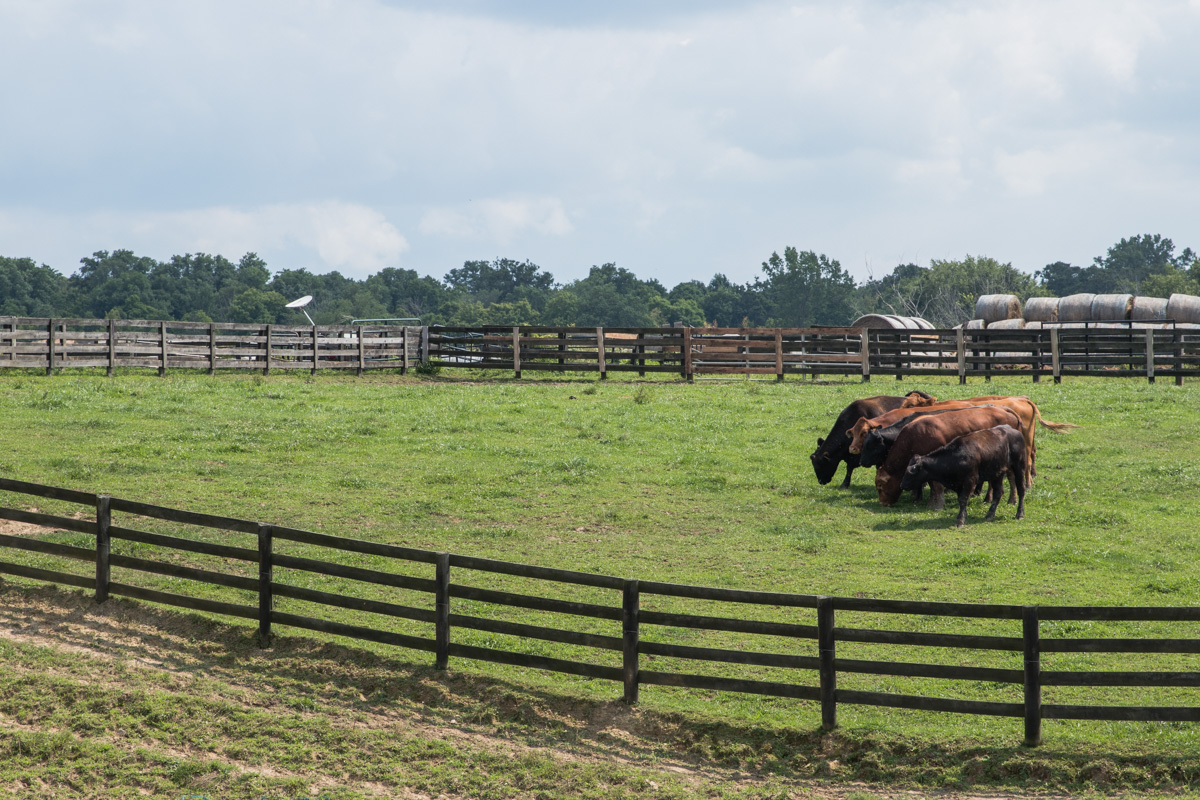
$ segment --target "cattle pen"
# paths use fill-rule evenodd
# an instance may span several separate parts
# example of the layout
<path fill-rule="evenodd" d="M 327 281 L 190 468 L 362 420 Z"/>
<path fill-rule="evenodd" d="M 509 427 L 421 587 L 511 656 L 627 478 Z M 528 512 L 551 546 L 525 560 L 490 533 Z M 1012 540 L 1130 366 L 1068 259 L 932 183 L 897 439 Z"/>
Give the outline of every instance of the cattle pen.
<path fill-rule="evenodd" d="M 1200 639 L 1177 636 L 1073 637 L 1047 634 L 1047 623 L 1157 623 L 1156 630 L 1200 621 L 1200 608 L 1192 606 L 1117 607 L 935 602 L 825 596 L 663 583 L 396 546 L 246 520 L 193 512 L 62 488 L 0 478 L 0 490 L 52 506 L 61 513 L 0 507 L 0 517 L 55 532 L 53 539 L 0 534 L 0 544 L 12 554 L 0 564 L 1 574 L 93 591 L 97 603 L 116 596 L 256 622 L 260 644 L 268 645 L 276 627 L 289 627 L 431 653 L 436 668 L 445 669 L 454 657 L 570 674 L 621 684 L 623 700 L 636 703 L 642 686 L 664 686 L 787 698 L 819 704 L 823 728 L 836 727 L 840 706 L 857 705 L 1022 719 L 1026 746 L 1041 743 L 1043 720 L 1199 722 L 1200 706 L 1188 692 L 1186 705 L 1133 705 L 1044 701 L 1043 690 L 1114 687 L 1199 688 L 1200 672 L 1191 669 L 1049 669 L 1045 657 L 1063 654 L 1120 654 L 1122 668 L 1130 654 L 1200 654 Z M 865 676 L 931 679 L 1015 696 L 1002 700 L 936 696 L 846 687 L 847 681 Z M 592 658 L 566 659 L 539 654 L 537 642 L 566 643 Z M 908 660 L 905 653 L 963 653 L 966 664 Z M 705 665 L 709 673 L 662 669 L 663 662 Z M 343 610 L 368 614 L 375 624 L 350 623 L 338 617 Z M 957 633 L 968 620 L 994 626 L 987 633 Z M 861 621 L 916 619 L 915 630 Z M 875 658 L 853 658 L 856 646 L 878 648 Z M 755 643 L 766 641 L 783 653 L 756 649 Z M 754 671 L 774 670 L 779 677 L 766 681 Z M 979 666 L 989 655 L 1000 658 L 999 666 Z"/>
<path fill-rule="evenodd" d="M 138 320 L 0 317 L 0 367 L 53 372 L 73 368 L 105 369 L 110 376 L 117 368 L 156 369 L 161 376 L 173 369 L 262 371 L 283 370 L 351 370 L 360 375 L 369 370 L 411 368 L 434 365 L 445 369 L 511 371 L 518 379 L 526 372 L 595 373 L 601 380 L 616 372 L 675 375 L 687 380 L 708 376 L 785 377 L 841 376 L 869 381 L 873 377 L 956 376 L 961 384 L 974 377 L 1014 376 L 1061 381 L 1064 377 L 1093 376 L 1183 380 L 1200 375 L 1200 329 L 1166 321 L 1151 327 L 1094 323 L 1006 330 L 993 329 L 901 330 L 836 327 L 800 328 L 625 328 L 514 326 L 265 325 Z"/>

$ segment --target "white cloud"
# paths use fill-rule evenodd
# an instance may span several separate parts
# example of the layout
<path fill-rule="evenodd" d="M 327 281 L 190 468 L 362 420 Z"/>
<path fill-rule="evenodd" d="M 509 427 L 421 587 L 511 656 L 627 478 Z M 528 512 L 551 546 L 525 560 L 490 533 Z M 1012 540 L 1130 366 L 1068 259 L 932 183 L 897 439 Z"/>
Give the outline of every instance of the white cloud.
<path fill-rule="evenodd" d="M 667 283 L 724 272 L 737 281 L 751 278 L 766 255 L 789 244 L 839 255 L 867 253 L 878 269 L 895 253 L 981 252 L 1003 236 L 989 230 L 1001 218 L 1035 267 L 1061 257 L 1087 261 L 1117 239 L 1150 226 L 1194 247 L 1200 235 L 1185 213 L 1200 174 L 1199 113 L 1192 96 L 1200 75 L 1193 44 L 1200 36 L 1200 0 L 1002 0 L 993 3 L 793 2 L 670 4 L 670 13 L 639 12 L 631 3 L 588 13 L 460 0 L 450 12 L 412 0 L 171 4 L 132 0 L 115 5 L 69 0 L 0 3 L 0 90 L 9 124 L 0 129 L 0 207 L 26 221 L 0 247 L 38 257 L 71 243 L 70 262 L 100 247 L 151 248 L 157 257 L 193 249 L 261 252 L 272 265 L 369 271 L 410 252 L 420 268 L 439 276 L 462 260 L 517 249 L 567 281 L 591 263 L 647 264 Z M 1039 224 L 1067 206 L 1099 221 L 1085 226 Z"/>
<path fill-rule="evenodd" d="M 573 226 L 560 200 L 555 198 L 515 199 L 490 198 L 450 207 L 430 208 L 421 219 L 419 229 L 422 234 L 470 240 L 488 240 L 504 245 L 514 242 L 517 238 L 530 234 L 553 237 L 565 236 L 573 231 Z"/>
<path fill-rule="evenodd" d="M 251 209 L 221 207 L 172 212 L 136 212 L 104 211 L 70 215 L 51 215 L 14 209 L 0 210 L 0 231 L 16 256 L 45 250 L 37 243 L 49 240 L 74 248 L 67 257 L 50 258 L 51 265 L 69 274 L 67 264 L 98 249 L 129 249 L 161 259 L 187 252 L 217 253 L 235 260 L 250 250 L 264 256 L 273 270 L 304 267 L 320 273 L 335 269 L 360 279 L 387 266 L 394 266 L 409 246 L 407 240 L 381 213 L 363 206 L 332 201 L 306 204 L 277 204 Z"/>

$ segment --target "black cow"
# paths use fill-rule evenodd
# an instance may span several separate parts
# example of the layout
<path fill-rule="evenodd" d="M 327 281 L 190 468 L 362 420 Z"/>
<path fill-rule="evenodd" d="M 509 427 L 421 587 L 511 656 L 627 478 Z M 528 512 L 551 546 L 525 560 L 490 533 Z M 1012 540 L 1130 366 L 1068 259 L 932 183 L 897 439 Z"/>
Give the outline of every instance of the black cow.
<path fill-rule="evenodd" d="M 928 482 L 937 482 L 957 492 L 960 506 L 956 527 L 965 526 L 967 505 L 976 488 L 984 482 L 989 482 L 992 501 L 984 522 L 993 521 L 1001 496 L 1003 479 L 1007 474 L 1019 498 L 1016 520 L 1024 517 L 1025 478 L 1027 473 L 1027 452 L 1024 437 L 1017 429 L 1009 425 L 1002 425 L 961 435 L 943 446 L 923 456 L 915 456 L 910 460 L 901 483 L 901 489 L 914 489 Z"/>
<path fill-rule="evenodd" d="M 817 439 L 817 449 L 809 456 L 818 481 L 822 486 L 831 482 L 840 463 L 845 462 L 847 466 L 845 478 L 840 488 L 849 488 L 853 471 L 859 464 L 859 456 L 849 452 L 850 440 L 846 432 L 862 417 L 872 418 L 900 407 L 906 397 L 877 396 L 854 401 L 841 412 L 827 437 Z M 922 392 L 911 392 L 909 396 L 916 395 L 926 398 L 930 396 Z"/>

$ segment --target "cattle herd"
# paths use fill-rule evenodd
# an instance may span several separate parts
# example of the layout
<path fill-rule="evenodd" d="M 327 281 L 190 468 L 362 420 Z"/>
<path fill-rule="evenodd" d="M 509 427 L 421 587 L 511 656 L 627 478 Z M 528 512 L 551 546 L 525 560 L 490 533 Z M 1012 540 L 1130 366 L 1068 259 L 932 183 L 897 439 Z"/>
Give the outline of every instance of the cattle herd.
<path fill-rule="evenodd" d="M 941 402 L 924 392 L 914 391 L 903 397 L 877 396 L 854 401 L 841 412 L 827 437 L 818 439 L 816 451 L 810 457 L 818 480 L 823 486 L 831 481 L 840 463 L 846 462 L 846 475 L 841 488 L 848 488 L 855 468 L 876 466 L 875 484 L 880 504 L 892 506 L 907 489 L 919 500 L 926 484 L 930 486 L 929 507 L 941 511 L 946 487 L 957 493 L 959 501 L 958 527 L 965 524 L 968 500 L 988 483 L 987 499 L 992 503 L 984 521 L 994 520 L 1006 476 L 1010 483 L 1009 502 L 1018 504 L 1016 519 L 1024 518 L 1024 493 L 1036 474 L 1035 424 L 1039 424 L 1055 433 L 1079 426 L 1045 420 L 1029 397 L 988 396 Z"/>

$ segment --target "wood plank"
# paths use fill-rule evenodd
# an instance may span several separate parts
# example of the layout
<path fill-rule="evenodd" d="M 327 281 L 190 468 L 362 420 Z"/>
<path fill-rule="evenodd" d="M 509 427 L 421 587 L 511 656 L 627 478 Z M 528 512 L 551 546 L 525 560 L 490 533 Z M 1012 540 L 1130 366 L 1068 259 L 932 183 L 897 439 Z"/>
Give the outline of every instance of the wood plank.
<path fill-rule="evenodd" d="M 815 701 L 820 699 L 818 688 L 787 683 L 734 679 L 647 670 L 639 670 L 639 682 L 643 684 L 667 686 L 791 698 Z"/>
<path fill-rule="evenodd" d="M 109 530 L 110 538 L 119 539 L 157 546 L 244 561 L 258 562 L 258 549 L 244 548 L 176 537 L 112 525 Z"/>
<path fill-rule="evenodd" d="M 619 621 L 621 617 L 621 609 L 593 604 L 492 590 L 455 584 L 451 584 L 449 588 L 451 597 L 495 604 L 580 616 Z"/>
<path fill-rule="evenodd" d="M 1022 703 L 1008 703 L 961 700 L 885 693 L 848 690 L 838 690 L 837 699 L 839 703 L 952 713 L 957 713 L 1004 717 L 1024 717 L 1024 707 Z"/>
<path fill-rule="evenodd" d="M 448 654 L 457 657 L 538 669 L 620 682 L 624 681 L 622 668 L 579 663 L 565 660 L 521 653 L 515 653 L 489 648 L 466 645 L 451 642 L 448 647 Z"/>

